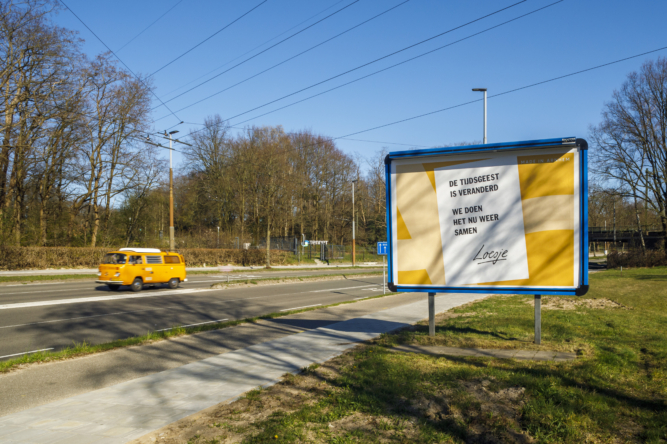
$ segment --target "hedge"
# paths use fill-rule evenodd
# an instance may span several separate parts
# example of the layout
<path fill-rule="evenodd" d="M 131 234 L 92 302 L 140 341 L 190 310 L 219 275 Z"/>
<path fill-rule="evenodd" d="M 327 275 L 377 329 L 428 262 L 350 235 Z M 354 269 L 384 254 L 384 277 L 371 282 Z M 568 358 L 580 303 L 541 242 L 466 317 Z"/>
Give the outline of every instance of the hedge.
<path fill-rule="evenodd" d="M 646 250 L 646 254 L 643 254 L 641 250 L 633 250 L 625 252 L 612 252 L 607 255 L 607 268 L 617 268 L 624 267 L 628 268 L 635 267 L 644 267 L 667 266 L 667 255 L 665 250 Z"/>
<path fill-rule="evenodd" d="M 7 270 L 76 268 L 97 268 L 105 254 L 113 249 L 104 248 L 50 247 L 22 247 L 0 246 L 0 269 Z M 187 266 L 194 267 L 206 265 L 230 264 L 237 265 L 264 265 L 266 258 L 266 250 L 212 249 L 179 249 L 178 252 L 184 256 Z M 276 265 L 284 265 L 292 262 L 294 256 L 292 252 L 282 251 L 271 251 L 271 264 Z"/>

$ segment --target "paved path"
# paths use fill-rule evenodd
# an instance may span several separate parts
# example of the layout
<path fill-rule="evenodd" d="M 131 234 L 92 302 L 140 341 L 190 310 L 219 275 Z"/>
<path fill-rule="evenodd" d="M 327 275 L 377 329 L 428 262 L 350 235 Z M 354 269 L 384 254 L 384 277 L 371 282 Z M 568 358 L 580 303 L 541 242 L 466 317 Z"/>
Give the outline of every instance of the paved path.
<path fill-rule="evenodd" d="M 543 350 L 492 349 L 456 348 L 458 347 L 405 345 L 392 347 L 392 351 L 426 354 L 436 356 L 451 356 L 474 357 L 488 357 L 506 359 L 553 361 L 559 362 L 566 361 L 570 361 L 576 359 L 576 354 L 572 353 Z"/>
<path fill-rule="evenodd" d="M 286 373 L 294 373 L 315 362 L 324 362 L 352 347 L 358 342 L 374 338 L 381 334 L 416 322 L 427 317 L 427 303 L 417 302 L 300 333 L 209 358 L 173 369 L 94 391 L 0 418 L 0 443 L 124 443 L 199 411 L 223 402 L 229 402 L 255 387 L 272 385 Z M 450 294 L 436 297 L 436 313 L 485 297 L 479 294 L 463 295 Z"/>

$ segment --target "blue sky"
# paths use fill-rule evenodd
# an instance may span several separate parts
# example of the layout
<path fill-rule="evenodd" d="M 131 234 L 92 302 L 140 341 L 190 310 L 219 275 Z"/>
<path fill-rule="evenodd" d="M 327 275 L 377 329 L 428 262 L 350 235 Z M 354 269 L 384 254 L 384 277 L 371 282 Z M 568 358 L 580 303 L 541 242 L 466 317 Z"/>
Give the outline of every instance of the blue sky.
<path fill-rule="evenodd" d="M 666 46 L 667 1 L 659 0 L 565 0 L 543 10 L 389 70 L 296 105 L 246 122 L 242 125 L 281 125 L 288 131 L 307 129 L 328 136 L 337 137 L 480 98 L 471 88 L 486 87 L 491 95 Z M 405 0 L 269 0 L 181 0 L 124 0 L 106 1 L 66 0 L 67 4 L 114 52 L 172 7 L 164 17 L 116 54 L 136 73 L 150 74 L 257 5 L 261 6 L 153 76 L 157 96 L 167 100 L 345 6 L 351 6 L 263 54 L 168 103 L 174 112 L 263 70 L 396 5 Z M 508 6 L 519 1 L 463 1 L 409 0 L 386 14 L 264 74 L 175 114 L 185 122 L 199 123 L 213 114 L 228 118 Z M 667 50 L 488 100 L 488 143 L 568 136 L 587 137 L 589 124 L 597 124 L 603 105 L 628 74 L 647 60 L 667 55 Z M 350 137 L 357 139 L 396 143 L 396 145 L 340 139 L 335 143 L 350 155 L 371 156 L 384 146 L 393 151 L 410 148 L 399 144 L 433 146 L 482 139 L 482 106 L 480 102 Z M 231 120 L 232 125 L 442 46 L 548 5 L 557 0 L 530 0 L 344 76 Z M 91 57 L 106 49 L 67 9 L 55 17 L 56 24 L 79 31 L 86 51 Z M 163 107 L 153 110 L 156 131 L 168 128 L 180 122 Z M 180 136 L 201 125 L 179 124 Z"/>

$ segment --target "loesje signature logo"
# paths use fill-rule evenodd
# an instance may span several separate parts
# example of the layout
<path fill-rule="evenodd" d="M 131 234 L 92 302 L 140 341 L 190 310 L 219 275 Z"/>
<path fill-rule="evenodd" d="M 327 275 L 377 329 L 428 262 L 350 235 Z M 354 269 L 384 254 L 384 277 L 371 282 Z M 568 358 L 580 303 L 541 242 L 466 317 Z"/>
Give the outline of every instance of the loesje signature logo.
<path fill-rule="evenodd" d="M 486 251 L 482 253 L 484 249 L 485 245 L 482 246 L 477 253 L 473 259 L 473 262 L 478 261 L 477 263 L 478 265 L 490 263 L 494 265 L 499 261 L 505 261 L 507 257 L 508 250 L 504 249 Z"/>

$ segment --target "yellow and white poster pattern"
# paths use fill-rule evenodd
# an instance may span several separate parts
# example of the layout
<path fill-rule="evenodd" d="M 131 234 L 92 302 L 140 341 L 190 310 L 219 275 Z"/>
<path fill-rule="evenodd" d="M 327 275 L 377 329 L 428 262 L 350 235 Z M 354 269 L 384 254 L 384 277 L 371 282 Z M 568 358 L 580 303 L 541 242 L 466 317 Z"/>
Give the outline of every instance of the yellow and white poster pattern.
<path fill-rule="evenodd" d="M 579 153 L 577 148 L 558 147 L 551 149 L 506 151 L 465 155 L 452 155 L 393 160 L 391 166 L 392 260 L 393 284 L 432 287 L 456 286 L 576 288 L 579 282 L 580 221 L 579 206 Z M 507 262 L 481 263 L 480 258 L 487 252 L 491 256 L 507 251 L 495 246 L 500 243 L 508 246 Z M 480 282 L 480 272 L 473 279 L 471 270 L 490 269 L 485 267 L 497 267 L 494 280 Z M 462 215 L 451 214 L 457 205 L 450 205 L 462 194 L 467 197 L 461 201 Z M 498 273 L 501 267 L 507 267 L 507 272 Z M 489 208 L 497 210 L 489 215 Z"/>

